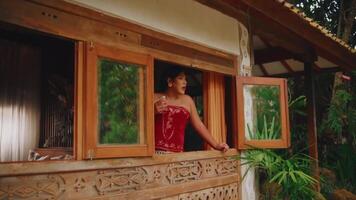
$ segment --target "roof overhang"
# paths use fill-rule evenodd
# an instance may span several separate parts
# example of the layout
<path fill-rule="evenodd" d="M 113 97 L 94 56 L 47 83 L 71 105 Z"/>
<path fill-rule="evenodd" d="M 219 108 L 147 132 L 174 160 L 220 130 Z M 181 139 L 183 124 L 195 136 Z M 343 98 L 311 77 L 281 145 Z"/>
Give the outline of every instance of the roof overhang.
<path fill-rule="evenodd" d="M 271 44 L 270 46 L 274 52 L 281 52 L 278 54 L 274 54 L 275 59 L 279 56 L 284 59 L 295 59 L 301 62 L 315 62 L 320 58 L 325 59 L 336 65 L 333 67 L 340 67 L 345 70 L 356 70 L 356 51 L 339 39 L 310 19 L 293 6 L 283 0 L 275 1 L 277 0 L 223 0 L 219 1 L 205 0 L 196 0 L 199 2 L 230 16 L 235 18 L 251 30 L 251 36 L 256 35 Z M 268 55 L 264 50 L 255 51 L 255 53 L 265 56 Z M 257 62 L 261 62 L 266 57 L 255 57 Z"/>

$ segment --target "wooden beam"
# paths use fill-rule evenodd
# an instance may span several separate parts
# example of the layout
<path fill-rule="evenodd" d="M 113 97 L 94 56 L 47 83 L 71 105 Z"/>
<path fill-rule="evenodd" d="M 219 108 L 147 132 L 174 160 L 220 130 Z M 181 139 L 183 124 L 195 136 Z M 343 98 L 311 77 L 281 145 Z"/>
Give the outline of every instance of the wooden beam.
<path fill-rule="evenodd" d="M 291 58 L 296 57 L 294 56 L 290 53 L 286 53 L 289 55 L 287 56 L 285 56 L 283 60 L 283 58 L 279 59 L 279 60 L 284 67 L 285 67 L 290 74 L 291 72 L 293 76 L 296 75 L 294 70 L 291 67 L 285 60 L 285 59 L 289 59 L 288 56 L 291 56 Z M 272 48 L 273 48 L 269 42 L 262 38 L 261 39 L 265 44 L 267 47 Z M 287 50 L 281 49 L 283 52 L 282 51 L 282 55 L 284 51 L 285 53 L 286 51 Z"/>
<path fill-rule="evenodd" d="M 319 68 L 321 69 L 317 72 L 318 74 L 323 73 L 333 73 L 342 71 L 342 68 L 337 66 L 333 67 L 327 68 Z"/>
<path fill-rule="evenodd" d="M 307 121 L 308 126 L 307 130 L 308 134 L 309 153 L 310 157 L 314 159 L 312 162 L 312 171 L 313 175 L 316 180 L 320 181 L 320 178 L 318 164 L 318 147 L 317 138 L 316 115 L 316 111 L 315 106 L 316 108 L 315 95 L 315 75 L 312 63 L 304 63 L 305 79 L 306 94 L 307 104 L 307 117 L 308 123 Z M 316 188 L 319 192 L 320 188 L 319 182 L 316 186 Z"/>
<path fill-rule="evenodd" d="M 254 51 L 255 55 L 255 64 L 261 64 L 273 62 L 283 60 L 295 58 L 293 57 L 295 56 L 288 51 L 282 48 L 278 47 L 269 47 L 269 48 L 257 50 Z"/>
<path fill-rule="evenodd" d="M 287 73 L 273 74 L 269 76 L 274 77 L 280 77 L 285 78 L 299 76 L 303 76 L 305 75 L 304 71 L 295 71 L 293 74 Z M 338 67 L 333 67 L 329 68 L 325 68 L 324 70 L 322 67 L 320 71 L 316 71 L 315 69 L 315 74 L 333 73 L 337 72 L 342 71 L 342 68 Z"/>
<path fill-rule="evenodd" d="M 313 68 L 317 71 L 315 72 L 320 72 L 321 71 L 321 67 L 320 67 L 315 63 L 312 64 Z"/>
<path fill-rule="evenodd" d="M 266 76 L 269 76 L 269 74 L 263 65 L 264 64 L 258 64 L 258 65 L 263 73 L 265 77 Z"/>
<path fill-rule="evenodd" d="M 285 60 L 282 60 L 280 61 L 282 65 L 286 68 L 289 73 L 294 73 L 294 71 L 291 67 Z"/>
<path fill-rule="evenodd" d="M 192 55 L 194 59 L 197 59 L 205 61 L 214 63 L 220 65 L 227 66 L 233 68 L 234 66 L 233 60 L 214 55 L 199 51 L 193 48 L 188 47 L 183 45 L 176 44 L 169 42 L 153 37 L 145 35 L 141 35 L 141 45 L 147 47 L 160 50 L 166 52 L 172 53 L 183 56 L 188 57 L 192 57 Z"/>
<path fill-rule="evenodd" d="M 260 36 L 264 38 L 269 41 L 275 45 L 287 50 L 298 56 L 300 60 L 310 60 L 314 59 L 309 57 L 307 43 L 300 38 L 294 37 L 293 34 L 289 33 L 288 31 L 284 31 L 279 27 L 276 25 L 265 26 L 269 23 L 265 20 L 258 18 L 253 18 L 251 24 L 253 33 Z M 265 25 L 260 25 L 263 24 Z"/>
<path fill-rule="evenodd" d="M 281 48 L 281 49 L 289 54 L 290 54 L 291 58 L 292 58 L 301 62 L 312 61 L 316 61 L 317 59 L 317 57 L 314 51 L 312 49 L 311 51 L 306 44 L 305 48 L 305 52 L 299 53 L 292 52 L 287 49 L 283 48 Z M 267 47 L 272 48 L 274 48 L 273 47 L 270 42 L 266 38 L 262 37 L 260 37 L 261 40 Z M 286 59 L 288 59 L 287 57 Z M 273 43 L 273 40 L 272 41 Z"/>

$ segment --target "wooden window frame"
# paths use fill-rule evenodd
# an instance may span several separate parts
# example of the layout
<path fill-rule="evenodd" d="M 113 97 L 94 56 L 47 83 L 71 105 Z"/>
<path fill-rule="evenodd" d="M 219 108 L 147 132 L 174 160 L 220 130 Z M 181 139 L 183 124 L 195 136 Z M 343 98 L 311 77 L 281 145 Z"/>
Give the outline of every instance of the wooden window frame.
<path fill-rule="evenodd" d="M 154 147 L 153 136 L 154 130 L 153 123 L 153 81 L 151 77 L 153 77 L 153 58 L 149 55 L 132 52 L 89 42 L 85 45 L 86 65 L 84 85 L 85 91 L 85 121 L 84 148 L 83 157 L 87 159 L 98 158 L 128 157 L 141 156 L 152 156 Z M 140 123 L 144 122 L 143 125 L 145 140 L 145 144 L 115 145 L 98 145 L 99 141 L 98 136 L 98 126 L 99 122 L 98 117 L 98 82 L 97 65 L 99 58 L 105 58 L 122 62 L 136 64 L 144 66 L 145 71 L 143 89 L 143 96 L 140 100 L 139 111 L 140 109 Z M 142 137 L 142 132 L 138 134 Z"/>
<path fill-rule="evenodd" d="M 237 77 L 236 80 L 237 99 L 238 121 L 238 149 L 244 150 L 242 149 L 261 148 L 287 148 L 290 146 L 289 117 L 288 107 L 287 84 L 287 80 L 280 78 L 273 78 L 251 77 Z M 280 88 L 280 93 L 279 97 L 280 101 L 281 125 L 281 139 L 273 140 L 247 140 L 245 136 L 245 126 L 244 107 L 243 86 L 246 85 L 254 85 L 277 86 Z"/>

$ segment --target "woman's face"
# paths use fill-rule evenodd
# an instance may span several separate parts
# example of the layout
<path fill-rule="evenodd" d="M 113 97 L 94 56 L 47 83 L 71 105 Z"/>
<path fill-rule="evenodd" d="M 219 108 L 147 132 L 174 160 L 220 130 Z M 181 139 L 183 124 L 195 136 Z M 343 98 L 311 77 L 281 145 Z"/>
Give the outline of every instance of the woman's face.
<path fill-rule="evenodd" d="M 186 76 L 183 72 L 181 73 L 177 76 L 173 79 L 175 80 L 169 82 L 172 86 L 173 87 L 169 87 L 174 90 L 176 90 L 174 91 L 180 94 L 185 94 L 187 83 Z"/>

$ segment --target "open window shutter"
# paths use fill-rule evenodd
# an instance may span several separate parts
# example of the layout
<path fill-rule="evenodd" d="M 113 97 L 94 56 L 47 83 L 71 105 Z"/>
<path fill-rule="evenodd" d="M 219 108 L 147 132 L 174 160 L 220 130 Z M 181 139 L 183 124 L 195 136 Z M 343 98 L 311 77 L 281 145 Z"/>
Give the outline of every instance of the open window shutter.
<path fill-rule="evenodd" d="M 287 80 L 280 78 L 243 77 L 237 77 L 237 100 L 238 122 L 238 149 L 261 148 L 286 148 L 290 146 L 289 119 L 288 108 L 287 85 Z"/>

